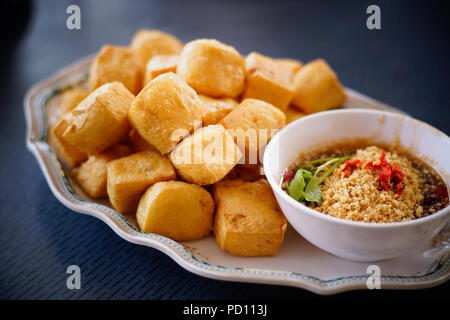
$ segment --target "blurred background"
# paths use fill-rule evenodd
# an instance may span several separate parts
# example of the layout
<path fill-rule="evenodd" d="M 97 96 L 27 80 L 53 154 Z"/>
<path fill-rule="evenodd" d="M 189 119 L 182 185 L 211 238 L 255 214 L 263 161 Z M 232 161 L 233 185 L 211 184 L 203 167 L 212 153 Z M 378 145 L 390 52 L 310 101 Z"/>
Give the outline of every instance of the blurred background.
<path fill-rule="evenodd" d="M 0 132 L 2 151 L 0 155 L 0 219 L 0 298 L 154 298 L 197 299 L 288 298 L 315 297 L 302 289 L 224 282 L 201 278 L 185 271 L 164 255 L 153 249 L 136 246 L 122 240 L 100 221 L 74 213 L 63 206 L 53 197 L 35 160 L 25 148 L 25 125 L 22 102 L 26 91 L 30 86 L 80 58 L 95 52 L 104 44 L 127 45 L 138 28 L 158 28 L 173 34 L 185 42 L 198 38 L 215 38 L 234 47 L 243 54 L 255 51 L 274 57 L 292 57 L 306 62 L 322 56 L 333 68 L 344 85 L 402 110 L 450 134 L 450 113 L 448 85 L 450 47 L 448 39 L 449 15 L 444 1 L 290 1 L 239 0 L 219 1 L 204 0 L 180 1 L 165 0 L 155 1 L 98 0 L 94 1 L 59 0 L 10 0 L 0 2 L 0 29 L 2 40 L 0 58 Z M 85 277 L 85 290 L 71 292 L 65 288 L 65 268 L 70 264 L 88 265 L 92 269 Z M 81 8 L 81 30 L 69 30 L 66 26 L 66 9 L 73 3 Z M 381 30 L 368 30 L 366 9 L 373 3 L 381 8 Z M 427 291 L 429 295 L 440 294 L 441 287 Z M 342 296 L 359 297 L 364 293 L 354 292 Z M 420 294 L 402 291 L 402 295 Z"/>

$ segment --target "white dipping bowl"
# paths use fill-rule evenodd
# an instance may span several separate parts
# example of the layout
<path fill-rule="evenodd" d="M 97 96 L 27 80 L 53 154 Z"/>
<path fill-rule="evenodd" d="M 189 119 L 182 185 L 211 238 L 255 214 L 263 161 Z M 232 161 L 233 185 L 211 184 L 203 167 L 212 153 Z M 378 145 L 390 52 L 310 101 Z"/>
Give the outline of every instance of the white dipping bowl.
<path fill-rule="evenodd" d="M 450 138 L 438 130 L 420 121 L 395 113 L 380 111 L 356 109 L 328 111 L 304 117 L 290 124 L 275 135 L 266 148 L 263 161 L 265 174 L 273 190 L 281 209 L 289 222 L 301 236 L 323 250 L 344 259 L 362 262 L 378 261 L 399 256 L 418 248 L 434 237 L 449 221 L 450 206 L 426 217 L 410 221 L 391 223 L 369 223 L 350 221 L 330 216 L 314 210 L 291 198 L 280 186 L 283 171 L 295 161 L 301 153 L 307 153 L 335 143 L 358 138 L 365 139 L 372 143 L 397 144 L 407 149 L 414 156 L 426 162 L 435 169 L 449 187 L 450 159 Z"/>

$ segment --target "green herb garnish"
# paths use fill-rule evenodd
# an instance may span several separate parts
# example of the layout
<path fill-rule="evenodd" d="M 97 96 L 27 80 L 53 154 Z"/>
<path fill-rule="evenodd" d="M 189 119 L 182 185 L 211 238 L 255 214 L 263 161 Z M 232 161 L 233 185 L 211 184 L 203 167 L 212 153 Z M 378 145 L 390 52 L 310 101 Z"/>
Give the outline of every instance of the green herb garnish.
<path fill-rule="evenodd" d="M 298 169 L 293 179 L 290 183 L 287 184 L 287 188 L 289 195 L 293 198 L 298 201 L 302 201 L 305 198 L 304 191 L 306 185 L 306 181 L 312 178 L 312 173 L 309 171 L 305 169 Z"/>
<path fill-rule="evenodd" d="M 322 201 L 322 195 L 320 185 L 329 175 L 333 173 L 336 168 L 345 161 L 351 158 L 351 156 L 345 156 L 347 157 L 335 158 L 323 158 L 310 161 L 302 165 L 297 171 L 292 181 L 291 181 L 285 185 L 289 195 L 297 201 L 301 201 L 305 200 L 309 202 L 316 202 L 318 203 Z M 321 163 L 325 162 L 315 169 L 312 170 L 306 169 L 311 167 L 315 164 Z M 326 169 L 327 169 L 323 174 L 319 174 Z"/>

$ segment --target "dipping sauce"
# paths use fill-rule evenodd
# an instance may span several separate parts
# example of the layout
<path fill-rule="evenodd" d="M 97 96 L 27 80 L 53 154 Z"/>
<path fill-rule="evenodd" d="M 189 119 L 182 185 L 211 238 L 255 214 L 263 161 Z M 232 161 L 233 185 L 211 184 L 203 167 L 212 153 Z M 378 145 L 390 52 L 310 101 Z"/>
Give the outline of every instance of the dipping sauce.
<path fill-rule="evenodd" d="M 283 176 L 282 187 L 291 197 L 316 210 L 332 216 L 348 220 L 375 223 L 383 223 L 407 221 L 423 217 L 434 213 L 446 207 L 449 201 L 447 188 L 444 182 L 437 172 L 424 162 L 399 149 L 373 145 L 361 145 L 361 142 L 337 145 L 331 148 L 315 152 L 306 156 L 302 156 L 286 170 Z"/>

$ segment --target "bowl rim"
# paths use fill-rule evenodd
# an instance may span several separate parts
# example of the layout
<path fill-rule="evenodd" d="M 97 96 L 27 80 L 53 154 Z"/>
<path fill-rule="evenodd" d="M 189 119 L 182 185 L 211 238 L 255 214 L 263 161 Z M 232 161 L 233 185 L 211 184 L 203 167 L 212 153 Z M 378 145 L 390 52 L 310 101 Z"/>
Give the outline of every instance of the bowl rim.
<path fill-rule="evenodd" d="M 441 135 L 448 140 L 450 145 L 450 137 L 441 131 L 422 121 L 416 119 L 412 117 L 397 113 L 388 111 L 361 109 L 339 109 L 324 111 L 309 115 L 296 120 L 289 124 L 278 132 L 275 135 L 268 144 L 264 152 L 263 161 L 263 166 L 266 177 L 274 192 L 278 194 L 298 211 L 306 212 L 309 215 L 333 223 L 341 224 L 349 226 L 360 227 L 371 229 L 394 228 L 402 227 L 401 228 L 427 223 L 447 215 L 450 213 L 450 205 L 437 212 L 422 218 L 411 220 L 398 222 L 374 223 L 348 220 L 324 214 L 305 205 L 289 196 L 274 179 L 272 169 L 265 165 L 269 162 L 269 157 L 271 153 L 272 146 L 284 136 L 288 136 L 289 132 L 295 130 L 296 127 L 300 127 L 302 123 L 318 118 L 325 117 L 332 117 L 337 114 L 358 114 L 387 115 L 402 118 L 402 121 L 410 121 L 422 127 L 426 130 Z M 449 192 L 449 182 L 441 174 L 441 177 L 447 185 L 447 192 Z"/>

